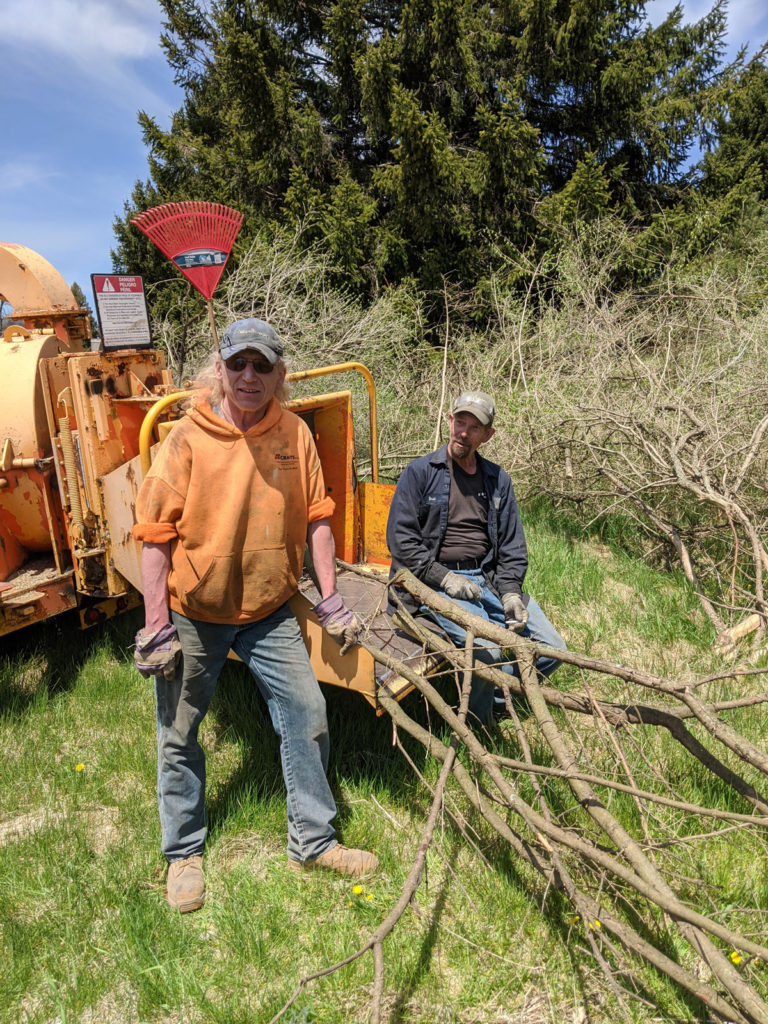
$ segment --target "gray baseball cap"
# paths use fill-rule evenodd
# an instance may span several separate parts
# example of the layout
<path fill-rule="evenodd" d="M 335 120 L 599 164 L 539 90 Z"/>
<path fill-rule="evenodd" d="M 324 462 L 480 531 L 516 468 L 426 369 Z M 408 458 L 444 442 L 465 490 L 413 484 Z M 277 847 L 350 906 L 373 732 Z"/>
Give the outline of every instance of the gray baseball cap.
<path fill-rule="evenodd" d="M 224 360 L 250 349 L 261 352 L 274 365 L 283 354 L 283 343 L 275 331 L 268 323 L 256 318 L 248 318 L 234 322 L 228 327 L 221 338 L 219 349 L 220 355 Z"/>
<path fill-rule="evenodd" d="M 485 426 L 492 425 L 496 410 L 493 398 L 486 393 L 478 391 L 467 391 L 461 393 L 453 403 L 452 413 L 467 412 L 472 414 Z"/>

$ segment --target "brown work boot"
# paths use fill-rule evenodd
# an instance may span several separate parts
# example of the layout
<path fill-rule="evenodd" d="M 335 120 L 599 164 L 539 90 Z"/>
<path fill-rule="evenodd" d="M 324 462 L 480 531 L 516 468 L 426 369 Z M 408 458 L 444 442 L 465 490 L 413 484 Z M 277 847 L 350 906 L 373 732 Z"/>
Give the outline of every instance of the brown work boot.
<path fill-rule="evenodd" d="M 187 858 L 170 863 L 168 869 L 166 898 L 172 909 L 177 910 L 181 913 L 191 912 L 201 908 L 205 901 L 205 887 L 202 869 L 202 856 L 194 855 Z"/>
<path fill-rule="evenodd" d="M 311 870 L 315 868 L 322 868 L 332 870 L 342 874 L 358 877 L 364 877 L 374 872 L 378 866 L 378 858 L 373 854 L 367 851 L 346 847 L 341 844 L 337 844 L 314 859 L 302 862 L 289 858 L 289 865 L 295 870 Z"/>

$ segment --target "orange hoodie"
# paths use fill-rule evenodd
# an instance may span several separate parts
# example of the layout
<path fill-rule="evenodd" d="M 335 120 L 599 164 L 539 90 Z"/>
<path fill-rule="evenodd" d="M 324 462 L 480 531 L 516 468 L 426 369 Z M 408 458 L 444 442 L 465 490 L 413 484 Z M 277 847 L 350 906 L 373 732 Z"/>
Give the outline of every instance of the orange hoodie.
<path fill-rule="evenodd" d="M 214 413 L 207 401 L 199 401 L 169 433 L 139 491 L 134 538 L 151 543 L 171 542 L 171 569 L 168 582 L 170 607 L 188 617 L 216 623 L 248 623 L 270 615 L 296 592 L 301 573 L 308 523 L 331 516 L 335 504 L 326 494 L 319 458 L 308 425 L 273 399 L 261 421 L 244 433 Z"/>

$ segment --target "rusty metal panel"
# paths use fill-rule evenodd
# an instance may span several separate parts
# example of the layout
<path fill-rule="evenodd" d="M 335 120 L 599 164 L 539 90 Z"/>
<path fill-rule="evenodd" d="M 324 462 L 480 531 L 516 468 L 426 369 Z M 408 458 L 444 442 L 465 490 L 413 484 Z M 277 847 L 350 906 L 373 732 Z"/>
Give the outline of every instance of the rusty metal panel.
<path fill-rule="evenodd" d="M 71 563 L 64 524 L 64 514 L 58 489 L 53 486 L 56 480 L 55 475 L 51 474 L 46 477 L 44 492 L 46 514 L 50 528 L 50 536 L 52 547 L 52 551 L 58 571 L 62 573 L 66 571 Z"/>
<path fill-rule="evenodd" d="M 360 544 L 360 560 L 365 563 L 371 563 L 388 567 L 391 560 L 386 541 L 386 528 L 390 505 L 395 489 L 395 485 L 366 482 L 360 482 L 358 489 L 358 497 L 360 512 L 361 535 Z"/>
<path fill-rule="evenodd" d="M 53 543 L 47 508 L 50 470 L 32 462 L 50 456 L 51 444 L 38 369 L 40 361 L 58 351 L 59 343 L 53 334 L 8 333 L 0 341 L 0 377 L 4 385 L 3 399 L 0 405 L 0 445 L 3 465 L 0 480 L 0 578 L 5 578 L 27 560 L 29 553 L 49 550 Z"/>
<path fill-rule="evenodd" d="M 163 375 L 163 366 L 158 354 L 153 351 L 109 353 L 86 353 L 69 356 L 68 366 L 89 497 L 96 501 L 94 490 L 96 480 L 139 453 L 138 436 L 144 416 L 155 400 L 149 389 L 160 383 Z"/>
<path fill-rule="evenodd" d="M 354 647 L 342 657 L 339 646 L 323 629 L 312 611 L 312 604 L 303 594 L 298 593 L 288 602 L 298 621 L 314 672 L 320 682 L 344 688 L 362 694 L 375 708 L 376 704 L 376 684 L 373 658 L 361 647 Z"/>
<path fill-rule="evenodd" d="M 55 355 L 59 349 L 58 339 L 52 334 L 33 334 L 0 341 L 0 378 L 3 382 L 3 398 L 0 407 L 0 442 L 10 439 L 15 457 L 39 458 L 50 454 L 50 435 L 46 418 L 38 367 L 41 360 Z"/>
<path fill-rule="evenodd" d="M 30 551 L 49 551 L 52 545 L 46 509 L 46 499 L 45 492 L 49 485 L 50 469 L 43 471 L 34 468 L 28 469 L 22 468 L 2 473 L 2 479 L 7 482 L 0 491 L 0 524 L 13 535 L 20 545 Z"/>
<path fill-rule="evenodd" d="M 138 590 L 142 591 L 141 566 L 141 543 L 133 540 L 132 529 L 134 524 L 137 495 L 143 479 L 140 456 L 136 456 L 128 462 L 114 470 L 102 479 L 103 504 L 106 521 L 109 525 L 109 555 L 114 568 Z M 159 446 L 153 448 L 154 454 Z"/>
<path fill-rule="evenodd" d="M 38 311 L 71 311 L 79 308 L 70 289 L 58 271 L 45 259 L 36 252 L 19 244 L 4 242 L 0 244 L 0 273 L 3 295 L 14 309 L 14 315 L 20 318 L 26 314 Z"/>
<path fill-rule="evenodd" d="M 84 630 L 101 624 L 109 619 L 141 605 L 142 601 L 141 595 L 135 591 L 130 591 L 124 595 L 106 598 L 84 606 L 79 609 L 80 628 Z"/>
<path fill-rule="evenodd" d="M 50 556 L 42 556 L 26 563 L 22 568 L 11 574 L 7 582 L 0 587 L 0 636 L 75 608 L 77 601 L 72 572 L 59 573 Z"/>
<path fill-rule="evenodd" d="M 58 357 L 42 359 L 40 363 L 40 373 L 43 384 L 43 395 L 50 436 L 54 438 L 59 428 L 58 418 L 63 415 L 63 409 L 57 405 L 57 399 L 63 390 L 67 388 L 70 383 L 68 371 L 68 356 L 61 353 Z M 71 422 L 72 429 L 76 429 L 76 423 L 72 417 Z"/>
<path fill-rule="evenodd" d="M 357 556 L 358 519 L 354 462 L 354 443 L 351 394 L 348 390 L 309 398 L 291 401 L 287 406 L 307 422 L 313 434 L 322 466 L 326 487 L 337 506 L 330 521 L 338 557 L 353 563 Z"/>
<path fill-rule="evenodd" d="M 4 514 L 0 513 L 0 582 L 7 580 L 9 576 L 23 564 L 29 555 L 26 549 L 21 546 L 16 538 L 16 531 L 13 523 L 8 524 L 4 523 Z"/>
<path fill-rule="evenodd" d="M 125 537 L 130 529 L 130 508 L 113 500 L 109 509 L 105 508 L 105 478 L 138 455 L 140 429 L 145 415 L 155 400 L 149 390 L 164 381 L 163 358 L 153 351 L 105 353 L 97 352 L 70 354 L 63 360 L 52 360 L 46 376 L 50 385 L 65 383 L 55 396 L 51 389 L 49 396 L 54 422 L 63 417 L 57 444 L 61 441 L 63 457 L 56 462 L 63 494 L 68 496 L 72 511 L 67 523 L 75 566 L 78 589 L 94 596 L 122 595 L 135 578 L 131 557 L 132 541 L 126 542 Z M 112 550 L 114 536 L 127 555 L 121 549 L 116 559 Z M 72 440 L 65 445 L 67 426 L 71 428 Z M 127 563 L 128 572 L 122 573 L 119 565 Z M 78 508 L 72 503 L 79 493 Z"/>

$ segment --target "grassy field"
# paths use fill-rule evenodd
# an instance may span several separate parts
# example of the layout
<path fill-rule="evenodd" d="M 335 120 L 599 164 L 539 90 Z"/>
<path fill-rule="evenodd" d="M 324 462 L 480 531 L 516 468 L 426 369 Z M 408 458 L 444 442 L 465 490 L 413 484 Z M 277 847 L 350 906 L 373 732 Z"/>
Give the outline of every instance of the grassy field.
<path fill-rule="evenodd" d="M 377 850 L 382 870 L 357 892 L 352 881 L 321 873 L 298 877 L 286 865 L 284 796 L 276 741 L 263 704 L 242 665 L 228 664 L 201 734 L 208 756 L 209 837 L 206 858 L 208 897 L 204 910 L 181 918 L 166 908 L 155 799 L 154 709 L 151 688 L 133 669 L 130 646 L 139 621 L 135 613 L 84 635 L 65 619 L 3 639 L 0 654 L 0 993 L 1 1024 L 265 1024 L 282 1008 L 302 976 L 352 954 L 396 902 L 414 856 L 430 795 L 392 743 L 392 728 L 359 698 L 327 690 L 332 743 L 331 779 L 338 802 L 342 841 Z M 418 894 L 385 946 L 388 1021 L 534 1024 L 614 1020 L 617 1010 L 568 905 L 470 816 L 478 849 L 470 847 L 444 817 Z M 569 524 L 541 515 L 528 528 L 532 568 L 527 584 L 574 649 L 629 663 L 675 678 L 693 679 L 724 668 L 712 652 L 713 632 L 681 577 L 656 573 L 600 539 L 575 537 Z M 655 807 L 650 817 L 688 841 L 671 850 L 686 895 L 760 940 L 768 933 L 768 861 L 764 831 L 695 820 Z M 657 783 L 658 765 L 682 798 L 746 812 L 748 806 L 697 767 L 665 735 L 638 731 L 632 768 L 639 786 Z M 373 976 L 372 960 L 368 957 L 308 986 L 282 1020 L 328 1024 L 366 1021 Z M 638 964 L 636 981 L 644 1001 L 631 1004 L 636 1021 L 707 1021 L 705 1009 Z M 574 741 L 590 764 L 617 757 L 591 718 L 575 723 Z M 765 743 L 766 714 L 761 706 L 731 717 L 754 742 Z M 631 798 L 613 795 L 610 808 L 633 828 L 638 814 Z M 404 743 L 426 780 L 434 782 L 439 770 L 416 745 Z M 586 684 L 578 670 L 565 667 L 553 678 L 560 687 L 577 690 Z M 492 742 L 499 753 L 519 754 L 513 734 L 503 724 Z M 616 700 L 638 698 L 618 679 L 599 694 Z M 748 965 L 750 981 L 765 995 L 768 966 Z M 734 681 L 722 680 L 708 686 L 707 699 L 734 693 Z M 672 956 L 690 957 L 671 931 L 663 940 Z M 739 680 L 739 694 L 765 688 L 758 676 Z M 427 721 L 415 695 L 405 701 L 414 716 Z"/>

